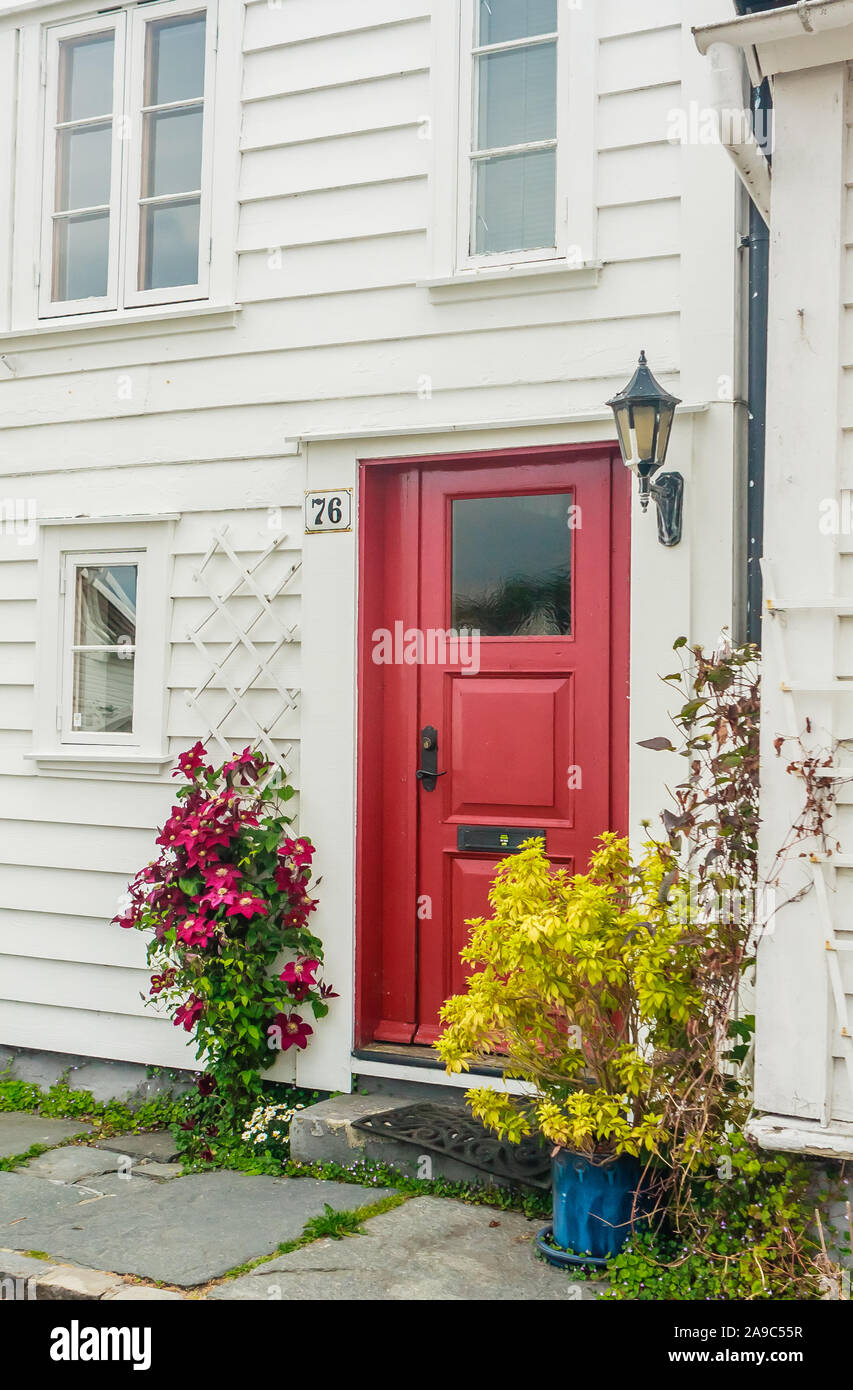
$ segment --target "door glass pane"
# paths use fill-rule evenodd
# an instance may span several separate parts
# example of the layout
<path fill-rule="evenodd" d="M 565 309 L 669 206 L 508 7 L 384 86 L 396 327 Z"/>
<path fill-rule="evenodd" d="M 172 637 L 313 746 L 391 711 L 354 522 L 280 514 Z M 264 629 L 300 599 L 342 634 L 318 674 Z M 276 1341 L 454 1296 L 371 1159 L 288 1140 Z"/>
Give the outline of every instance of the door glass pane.
<path fill-rule="evenodd" d="M 112 137 L 112 122 L 102 124 L 60 130 L 57 137 L 57 210 L 69 210 L 108 205 L 110 200 Z"/>
<path fill-rule="evenodd" d="M 148 52 L 146 90 L 146 105 L 158 105 L 202 96 L 204 91 L 206 17 L 203 13 L 169 21 L 151 22 L 147 28 Z"/>
<path fill-rule="evenodd" d="M 58 120 L 65 122 L 112 114 L 113 109 L 114 37 L 113 30 L 108 32 L 65 41 L 60 44 L 60 91 Z"/>
<path fill-rule="evenodd" d="M 452 505 L 452 628 L 477 628 L 483 636 L 570 635 L 571 629 L 572 493 L 546 495 L 455 500 Z"/>
<path fill-rule="evenodd" d="M 138 566 L 116 564 L 107 566 L 81 566 L 76 569 L 74 646 L 106 646 L 135 645 Z"/>
<path fill-rule="evenodd" d="M 200 208 L 198 198 L 164 205 L 149 205 L 142 208 L 141 279 L 140 289 L 153 289 L 198 284 L 198 264 Z"/>
<path fill-rule="evenodd" d="M 479 0 L 479 45 L 496 44 L 530 36 L 557 32 L 557 0 Z"/>
<path fill-rule="evenodd" d="M 54 301 L 67 301 L 106 296 L 108 284 L 109 235 L 109 215 L 104 213 L 88 216 L 61 218 L 54 222 L 54 280 L 52 297 Z"/>
<path fill-rule="evenodd" d="M 474 221 L 472 248 L 473 254 L 487 254 L 515 250 L 554 247 L 556 240 L 556 151 L 551 149 L 531 154 L 504 156 L 474 161 Z"/>
<path fill-rule="evenodd" d="M 478 58 L 478 149 L 496 149 L 556 138 L 556 44 L 549 43 L 521 49 L 486 55 Z"/>
<path fill-rule="evenodd" d="M 87 732 L 129 733 L 133 731 L 134 655 L 132 651 L 118 652 L 105 650 L 98 652 L 78 652 L 74 654 L 74 669 L 72 723 L 74 732 Z"/>
<path fill-rule="evenodd" d="M 143 176 L 143 197 L 153 197 L 171 194 L 193 192 L 201 187 L 203 111 L 200 107 L 146 115 L 145 146 L 147 154 Z"/>

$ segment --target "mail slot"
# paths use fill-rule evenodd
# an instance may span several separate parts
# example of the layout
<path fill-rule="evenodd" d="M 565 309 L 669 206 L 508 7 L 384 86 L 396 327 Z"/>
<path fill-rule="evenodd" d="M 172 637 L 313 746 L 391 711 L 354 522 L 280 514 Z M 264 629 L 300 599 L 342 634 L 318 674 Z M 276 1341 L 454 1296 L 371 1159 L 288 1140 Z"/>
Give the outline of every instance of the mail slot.
<path fill-rule="evenodd" d="M 504 855 L 518 852 L 525 841 L 538 837 L 545 839 L 546 833 L 544 829 L 528 828 L 460 825 L 457 829 L 457 846 L 460 851 L 481 852 Z"/>

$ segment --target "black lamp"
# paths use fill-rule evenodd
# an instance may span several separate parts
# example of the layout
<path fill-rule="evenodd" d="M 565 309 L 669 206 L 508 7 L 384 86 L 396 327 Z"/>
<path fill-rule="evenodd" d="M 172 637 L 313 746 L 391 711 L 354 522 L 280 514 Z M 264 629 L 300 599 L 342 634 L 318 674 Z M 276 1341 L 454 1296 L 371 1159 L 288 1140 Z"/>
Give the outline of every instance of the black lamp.
<path fill-rule="evenodd" d="M 644 350 L 640 356 L 638 368 L 630 384 L 606 403 L 613 409 L 623 461 L 638 476 L 642 509 L 646 512 L 650 497 L 655 500 L 658 516 L 658 533 L 660 542 L 668 547 L 678 544 L 681 538 L 684 482 L 682 475 L 674 472 L 653 479 L 665 462 L 675 411 L 680 401 L 661 386 L 650 371 Z"/>

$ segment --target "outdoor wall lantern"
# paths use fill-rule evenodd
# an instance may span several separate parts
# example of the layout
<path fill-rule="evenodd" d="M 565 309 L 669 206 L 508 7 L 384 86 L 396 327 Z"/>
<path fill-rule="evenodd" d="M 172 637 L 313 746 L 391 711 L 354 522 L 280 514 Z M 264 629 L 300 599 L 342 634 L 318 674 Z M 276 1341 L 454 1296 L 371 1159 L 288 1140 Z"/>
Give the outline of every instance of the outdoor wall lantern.
<path fill-rule="evenodd" d="M 665 462 L 675 410 L 680 401 L 661 386 L 650 371 L 644 350 L 640 355 L 638 369 L 628 386 L 607 402 L 614 412 L 623 461 L 638 477 L 642 510 L 647 511 L 650 497 L 655 500 L 658 518 L 658 537 L 661 544 L 674 547 L 681 541 L 684 481 L 680 473 L 672 472 L 653 478 Z"/>

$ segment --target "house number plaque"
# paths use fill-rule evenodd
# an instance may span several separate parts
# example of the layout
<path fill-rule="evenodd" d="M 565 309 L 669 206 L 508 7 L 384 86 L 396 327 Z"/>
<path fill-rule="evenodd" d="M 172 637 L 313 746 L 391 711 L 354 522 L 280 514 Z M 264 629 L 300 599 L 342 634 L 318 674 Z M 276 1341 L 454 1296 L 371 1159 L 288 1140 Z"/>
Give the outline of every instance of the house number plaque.
<path fill-rule="evenodd" d="M 314 491 L 307 492 L 305 498 L 305 534 L 316 534 L 351 531 L 352 527 L 352 492 L 349 488 L 336 490 Z"/>

